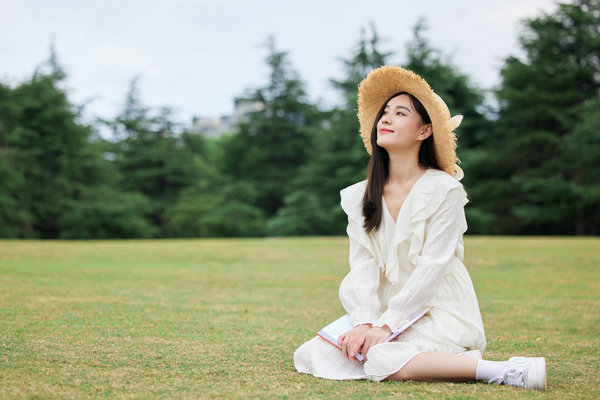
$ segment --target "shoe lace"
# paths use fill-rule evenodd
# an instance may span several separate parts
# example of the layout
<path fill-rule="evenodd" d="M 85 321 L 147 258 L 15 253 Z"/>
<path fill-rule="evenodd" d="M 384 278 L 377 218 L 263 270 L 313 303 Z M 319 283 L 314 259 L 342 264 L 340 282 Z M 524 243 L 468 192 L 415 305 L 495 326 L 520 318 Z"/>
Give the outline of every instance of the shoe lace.
<path fill-rule="evenodd" d="M 502 374 L 500 376 L 490 379 L 487 383 L 493 383 L 509 385 L 519 387 L 525 387 L 526 383 L 526 373 L 527 369 L 523 367 L 509 366 L 504 369 Z"/>

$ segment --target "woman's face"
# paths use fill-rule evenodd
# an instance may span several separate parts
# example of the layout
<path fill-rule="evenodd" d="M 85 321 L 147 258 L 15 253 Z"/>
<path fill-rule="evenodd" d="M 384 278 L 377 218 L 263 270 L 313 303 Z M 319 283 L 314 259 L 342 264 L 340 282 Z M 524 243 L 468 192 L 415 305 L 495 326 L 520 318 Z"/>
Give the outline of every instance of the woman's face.
<path fill-rule="evenodd" d="M 419 148 L 423 140 L 427 138 L 431 132 L 431 124 L 424 124 L 422 118 L 414 108 L 408 95 L 403 94 L 390 99 L 386 105 L 382 116 L 377 124 L 377 144 L 389 151 L 404 151 L 408 149 Z"/>

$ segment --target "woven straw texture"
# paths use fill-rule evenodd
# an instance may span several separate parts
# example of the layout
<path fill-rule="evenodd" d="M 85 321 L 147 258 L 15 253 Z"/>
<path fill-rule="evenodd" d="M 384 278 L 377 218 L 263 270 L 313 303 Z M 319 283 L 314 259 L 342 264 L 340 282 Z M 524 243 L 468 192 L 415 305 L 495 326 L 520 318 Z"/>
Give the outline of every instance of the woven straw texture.
<path fill-rule="evenodd" d="M 358 104 L 358 114 L 361 134 L 365 147 L 370 155 L 372 150 L 370 140 L 371 130 L 378 112 L 388 98 L 399 92 L 407 92 L 416 97 L 424 106 L 432 122 L 435 153 L 441 169 L 461 180 L 463 173 L 456 163 L 460 162 L 456 155 L 456 137 L 454 130 L 459 126 L 462 119 L 461 115 L 451 117 L 449 109 L 443 100 L 434 92 L 426 81 L 412 71 L 394 66 L 384 66 L 372 71 L 359 85 Z"/>

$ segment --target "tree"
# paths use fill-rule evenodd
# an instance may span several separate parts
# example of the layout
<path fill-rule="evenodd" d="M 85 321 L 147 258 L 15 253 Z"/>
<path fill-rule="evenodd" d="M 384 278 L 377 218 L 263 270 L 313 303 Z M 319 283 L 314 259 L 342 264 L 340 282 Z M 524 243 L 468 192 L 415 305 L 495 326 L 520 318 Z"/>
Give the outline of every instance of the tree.
<path fill-rule="evenodd" d="M 390 54 L 379 51 L 379 38 L 373 26 L 368 40 L 363 32 L 353 58 L 344 61 L 347 77 L 343 80 L 331 82 L 340 91 L 344 102 L 342 106 L 332 111 L 328 123 L 331 127 L 315 137 L 314 154 L 295 181 L 296 191 L 286 198 L 286 205 L 269 225 L 274 234 L 342 234 L 346 225 L 346 219 L 339 205 L 339 190 L 366 177 L 367 154 L 359 134 L 359 124 L 356 116 L 357 88 L 362 79 L 373 69 L 385 64 Z M 467 77 L 459 72 L 449 62 L 445 62 L 438 51 L 430 47 L 422 34 L 425 29 L 425 21 L 420 21 L 414 28 L 414 37 L 408 44 L 405 67 L 414 71 L 426 79 L 439 95 L 443 97 L 454 114 L 464 114 L 465 122 L 460 131 L 460 149 L 464 155 L 479 145 L 485 138 L 484 132 L 489 129 L 489 122 L 481 112 L 483 97 L 482 93 L 470 85 Z M 468 173 L 468 165 L 462 165 Z"/>
<path fill-rule="evenodd" d="M 598 105 L 600 81 L 600 2 L 596 0 L 581 1 L 570 4 L 559 4 L 556 12 L 526 21 L 526 30 L 520 40 L 526 56 L 522 58 L 508 57 L 502 70 L 502 84 L 497 94 L 500 101 L 500 115 L 494 140 L 488 146 L 487 157 L 480 170 L 486 177 L 486 185 L 481 187 L 482 192 L 488 190 L 486 210 L 495 216 L 493 223 L 498 232 L 545 234 L 588 234 L 598 231 L 598 211 L 595 194 L 597 189 L 594 177 L 598 176 L 598 165 L 592 156 L 581 156 L 590 152 L 586 146 L 598 146 L 597 137 L 590 128 L 594 115 L 593 107 Z"/>
<path fill-rule="evenodd" d="M 284 196 L 290 192 L 291 177 L 295 176 L 300 168 L 306 161 L 310 148 L 310 136 L 319 121 L 319 113 L 315 106 L 309 103 L 302 82 L 296 73 L 291 69 L 286 52 L 276 50 L 273 38 L 269 38 L 267 45 L 268 51 L 266 63 L 270 69 L 270 76 L 268 84 L 244 96 L 246 101 L 259 105 L 260 109 L 251 114 L 248 121 L 239 125 L 238 132 L 227 141 L 223 143 L 225 159 L 222 165 L 222 172 L 237 182 L 245 182 L 253 186 L 257 191 L 256 201 L 253 205 L 261 209 L 267 217 L 273 216 L 283 204 Z"/>
<path fill-rule="evenodd" d="M 151 203 L 139 193 L 122 190 L 119 186 L 121 175 L 110 157 L 113 144 L 101 139 L 95 135 L 91 135 L 88 139 L 88 145 L 79 150 L 83 160 L 81 167 L 87 183 L 82 185 L 74 196 L 65 200 L 67 207 L 59 222 L 60 233 L 59 237 L 65 239 L 98 239 L 121 238 L 149 238 L 155 236 L 159 231 L 144 217 L 151 212 Z"/>
<path fill-rule="evenodd" d="M 472 85 L 467 76 L 462 73 L 448 60 L 444 60 L 443 55 L 440 51 L 431 47 L 424 37 L 424 33 L 427 29 L 426 22 L 422 19 L 414 26 L 414 37 L 407 45 L 407 60 L 404 66 L 412 70 L 424 78 L 440 97 L 447 103 L 452 115 L 462 114 L 464 119 L 457 131 L 458 141 L 457 154 L 461 162 L 461 166 L 466 174 L 462 182 L 468 190 L 470 203 L 466 210 L 470 233 L 485 233 L 489 228 L 490 216 L 484 211 L 485 197 L 477 189 L 484 181 L 479 172 L 479 162 L 483 153 L 482 148 L 490 139 L 490 133 L 492 129 L 492 123 L 485 115 L 487 109 L 484 103 L 484 93 Z"/>
<path fill-rule="evenodd" d="M 167 214 L 167 209 L 177 201 L 181 190 L 195 183 L 203 172 L 197 168 L 196 157 L 187 144 L 185 137 L 176 137 L 174 132 L 175 126 L 170 119 L 171 112 L 167 107 L 154 112 L 143 105 L 139 99 L 136 78 L 131 82 L 124 109 L 113 121 L 108 122 L 118 140 L 113 147 L 113 157 L 120 174 L 119 187 L 126 192 L 138 193 L 150 203 L 147 212 L 148 221 L 157 228 L 154 232 L 161 237 L 175 237 L 176 233 Z"/>
<path fill-rule="evenodd" d="M 258 188 L 247 182 L 233 179 L 220 170 L 229 160 L 224 151 L 226 144 L 236 135 L 224 135 L 217 139 L 206 139 L 199 135 L 189 134 L 183 134 L 185 145 L 196 155 L 195 162 L 196 167 L 201 173 L 199 179 L 191 185 L 181 190 L 177 200 L 167 210 L 167 214 L 172 222 L 174 229 L 178 237 L 221 237 L 262 236 L 266 234 L 266 218 L 263 211 L 255 205 L 260 194 Z"/>
<path fill-rule="evenodd" d="M 195 185 L 183 190 L 179 199 L 169 211 L 170 216 L 178 236 L 189 237 L 232 237 L 263 236 L 266 232 L 266 219 L 262 210 L 252 205 L 259 193 L 255 187 L 243 181 L 230 181 L 221 177 L 216 176 L 211 180 L 204 180 Z"/>
<path fill-rule="evenodd" d="M 379 50 L 380 40 L 372 24 L 370 36 L 363 29 L 353 55 L 348 59 L 341 59 L 346 76 L 340 80 L 330 80 L 333 87 L 339 91 L 341 103 L 327 114 L 328 118 L 314 134 L 312 138 L 310 157 L 293 182 L 294 189 L 285 199 L 285 205 L 270 223 L 270 234 L 277 235 L 334 234 L 343 234 L 347 221 L 339 204 L 339 190 L 366 177 L 366 168 L 368 157 L 359 134 L 359 126 L 356 114 L 357 90 L 359 84 L 371 70 L 385 64 L 389 54 Z"/>
<path fill-rule="evenodd" d="M 458 131 L 459 139 L 458 151 L 469 148 L 474 148 L 486 141 L 490 125 L 484 114 L 486 110 L 483 92 L 472 84 L 467 76 L 459 71 L 450 60 L 445 60 L 443 55 L 439 50 L 432 48 L 423 35 L 427 29 L 426 20 L 420 19 L 413 29 L 414 38 L 407 45 L 407 61 L 403 64 L 405 68 L 412 70 L 424 78 L 440 97 L 444 99 L 451 111 L 452 115 L 461 114 L 464 118 Z"/>
<path fill-rule="evenodd" d="M 20 85 L 12 91 L 12 100 L 15 104 L 9 129 L 8 141 L 13 167 L 19 171 L 25 184 L 21 189 L 22 206 L 27 210 L 27 220 L 19 233 L 20 237 L 40 236 L 46 238 L 59 237 L 58 221 L 66 206 L 65 199 L 73 196 L 82 182 L 78 166 L 82 160 L 79 155 L 79 150 L 86 145 L 89 128 L 77 124 L 76 117 L 64 93 L 56 87 L 59 78 L 53 75 L 38 75 Z"/>
<path fill-rule="evenodd" d="M 97 146 L 91 142 L 92 128 L 79 122 L 80 109 L 70 104 L 60 85 L 65 76 L 52 48 L 50 61 L 38 68 L 31 79 L 18 85 L 14 89 L 4 86 L 0 87 L 0 130 L 2 137 L 0 168 L 3 178 L 0 188 L 0 234 L 5 237 L 80 238 L 109 237 L 120 232 L 132 232 L 124 226 L 124 215 L 128 222 L 140 223 L 134 208 L 128 206 L 130 198 L 127 194 L 115 191 L 111 183 L 112 170 Z M 106 208 L 113 197 L 118 197 L 118 203 L 112 205 L 110 215 L 116 218 L 106 224 L 112 224 L 110 229 L 101 228 L 92 222 L 106 219 Z M 88 201 L 95 201 L 96 206 L 90 207 Z M 93 219 L 89 217 L 93 214 L 100 217 Z"/>
<path fill-rule="evenodd" d="M 565 137 L 566 151 L 565 149 L 566 171 L 572 182 L 568 182 L 573 201 L 570 204 L 573 209 L 575 234 L 599 235 L 600 230 L 600 132 L 598 128 L 600 124 L 600 99 L 596 98 L 585 102 L 581 107 L 578 114 L 582 120 Z"/>

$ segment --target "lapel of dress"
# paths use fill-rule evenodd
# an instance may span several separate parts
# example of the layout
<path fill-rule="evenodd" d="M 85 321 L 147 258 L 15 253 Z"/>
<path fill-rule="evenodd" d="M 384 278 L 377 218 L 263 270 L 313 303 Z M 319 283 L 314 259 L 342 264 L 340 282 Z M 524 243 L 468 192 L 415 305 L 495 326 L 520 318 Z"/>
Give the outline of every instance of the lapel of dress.
<path fill-rule="evenodd" d="M 392 282 L 397 282 L 406 280 L 411 271 L 417 264 L 418 257 L 421 253 L 425 242 L 426 226 L 427 221 L 436 211 L 447 196 L 448 191 L 461 186 L 460 182 L 445 172 L 430 168 L 414 185 L 401 208 L 397 219 L 395 235 L 390 246 L 389 255 L 385 268 L 385 277 Z M 408 251 L 406 255 L 401 257 L 398 247 L 407 241 Z M 411 264 L 401 269 L 400 262 Z M 467 202 L 466 195 L 463 204 Z"/>
<path fill-rule="evenodd" d="M 419 224 L 416 219 L 420 209 L 427 206 L 433 190 L 435 180 L 436 170 L 428 169 L 414 184 L 401 207 L 396 220 L 395 233 L 390 245 L 388 257 L 386 261 L 385 275 L 387 279 L 393 282 L 405 281 L 408 277 L 409 273 L 413 268 L 401 268 L 400 263 L 406 260 L 400 258 L 398 247 L 407 241 L 410 241 L 409 245 L 408 260 L 414 269 L 419 254 L 422 247 L 422 239 L 418 239 L 424 237 L 424 224 Z"/>

